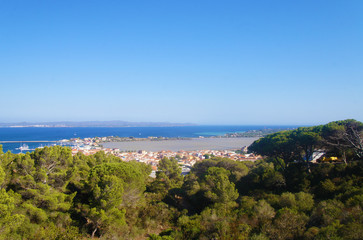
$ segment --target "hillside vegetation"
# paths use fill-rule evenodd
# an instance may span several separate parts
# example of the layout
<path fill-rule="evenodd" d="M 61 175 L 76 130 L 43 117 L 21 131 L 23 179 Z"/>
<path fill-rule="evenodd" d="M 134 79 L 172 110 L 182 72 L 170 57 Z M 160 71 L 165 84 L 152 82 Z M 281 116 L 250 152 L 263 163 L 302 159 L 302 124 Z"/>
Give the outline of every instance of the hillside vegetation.
<path fill-rule="evenodd" d="M 160 163 L 156 178 L 150 178 L 151 166 L 136 162 L 122 162 L 119 158 L 99 152 L 91 156 L 79 154 L 72 156 L 70 148 L 56 146 L 37 150 L 31 153 L 21 154 L 3 153 L 0 148 L 0 239 L 149 239 L 154 240 L 183 239 L 252 239 L 256 240 L 275 239 L 363 239 L 363 168 L 362 149 L 363 123 L 352 120 L 345 120 L 314 127 L 304 128 L 271 134 L 253 143 L 249 150 L 265 156 L 264 160 L 253 162 L 237 162 L 227 159 L 213 157 L 195 164 L 188 176 L 182 176 L 177 160 L 164 158 Z M 325 153 L 326 159 L 338 159 L 331 162 L 327 161 L 310 164 L 317 151 Z"/>

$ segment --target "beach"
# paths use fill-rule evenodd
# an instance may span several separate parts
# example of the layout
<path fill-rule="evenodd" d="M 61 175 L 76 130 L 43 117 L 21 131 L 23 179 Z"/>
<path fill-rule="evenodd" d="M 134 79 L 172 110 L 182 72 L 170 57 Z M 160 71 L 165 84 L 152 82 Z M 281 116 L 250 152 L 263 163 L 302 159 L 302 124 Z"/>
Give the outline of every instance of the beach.
<path fill-rule="evenodd" d="M 186 151 L 209 150 L 224 150 L 239 149 L 245 146 L 248 146 L 259 138 L 191 138 L 193 139 L 179 140 L 169 140 L 155 141 L 149 140 L 145 141 L 119 142 L 114 142 L 102 143 L 103 147 L 108 148 L 117 148 L 123 151 L 136 151 L 141 150 L 155 152 L 166 150 L 173 151 L 179 151 L 183 150 Z"/>

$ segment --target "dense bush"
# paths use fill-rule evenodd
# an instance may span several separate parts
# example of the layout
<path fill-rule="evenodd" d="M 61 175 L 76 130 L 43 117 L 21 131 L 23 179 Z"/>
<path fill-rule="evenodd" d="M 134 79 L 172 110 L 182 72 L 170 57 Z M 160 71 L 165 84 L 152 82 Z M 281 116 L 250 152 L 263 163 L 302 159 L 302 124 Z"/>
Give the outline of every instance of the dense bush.
<path fill-rule="evenodd" d="M 321 141 L 325 138 L 332 146 L 343 131 L 350 131 L 335 122 L 327 127 L 323 126 L 315 127 L 328 133 L 315 135 L 304 129 L 295 132 L 276 134 L 260 140 L 253 145 L 256 152 L 257 145 L 263 143 L 269 153 L 273 153 L 263 160 L 252 162 L 237 162 L 227 159 L 212 157 L 194 165 L 189 175 L 183 177 L 176 159 L 164 159 L 160 161 L 160 166 L 155 179 L 149 177 L 151 170 L 150 166 L 136 162 L 123 162 L 118 158 L 101 152 L 89 157 L 79 154 L 72 156 L 70 148 L 56 146 L 39 149 L 31 153 L 21 154 L 3 153 L 0 149 L 0 239 L 85 239 L 93 237 L 103 239 L 259 239 L 363 239 L 363 162 L 358 149 L 334 145 L 329 151 L 337 151 L 346 157 L 346 163 L 328 163 L 306 164 L 299 161 L 305 158 L 310 145 L 323 147 Z M 299 153 L 290 153 L 294 148 L 283 142 L 289 140 L 291 134 L 305 144 Z M 284 153 L 273 148 L 284 146 Z M 267 144 L 274 137 L 272 145 Z"/>

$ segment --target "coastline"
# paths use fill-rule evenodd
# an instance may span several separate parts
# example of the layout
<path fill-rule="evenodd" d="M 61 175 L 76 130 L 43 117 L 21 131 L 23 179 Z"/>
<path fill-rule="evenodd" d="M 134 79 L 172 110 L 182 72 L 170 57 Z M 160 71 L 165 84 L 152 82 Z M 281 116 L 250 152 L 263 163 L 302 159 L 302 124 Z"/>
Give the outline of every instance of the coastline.
<path fill-rule="evenodd" d="M 170 140 L 154 141 L 150 140 L 140 141 L 113 142 L 108 142 L 102 143 L 104 148 L 117 148 L 123 151 L 139 151 L 139 150 L 155 152 L 164 151 L 183 151 L 214 150 L 223 150 L 240 149 L 245 146 L 248 146 L 258 139 L 258 137 L 242 137 L 240 138 L 194 138 L 179 140 Z"/>

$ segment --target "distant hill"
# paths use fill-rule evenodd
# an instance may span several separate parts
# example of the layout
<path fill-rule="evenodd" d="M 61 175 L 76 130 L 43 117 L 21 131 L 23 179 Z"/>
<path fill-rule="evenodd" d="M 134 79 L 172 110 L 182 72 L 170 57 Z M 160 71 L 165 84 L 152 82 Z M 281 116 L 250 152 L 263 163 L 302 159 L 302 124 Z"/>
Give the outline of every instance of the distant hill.
<path fill-rule="evenodd" d="M 7 123 L 0 123 L 0 127 L 163 127 L 186 126 L 196 126 L 196 124 L 188 123 L 180 123 L 158 122 L 138 122 L 116 121 L 84 121 L 80 122 L 61 121 L 57 122 L 29 122 Z"/>

